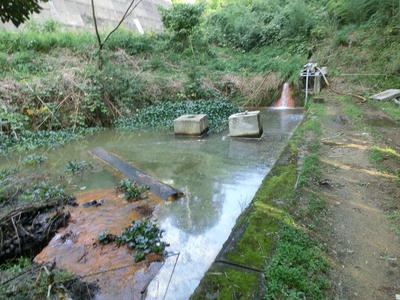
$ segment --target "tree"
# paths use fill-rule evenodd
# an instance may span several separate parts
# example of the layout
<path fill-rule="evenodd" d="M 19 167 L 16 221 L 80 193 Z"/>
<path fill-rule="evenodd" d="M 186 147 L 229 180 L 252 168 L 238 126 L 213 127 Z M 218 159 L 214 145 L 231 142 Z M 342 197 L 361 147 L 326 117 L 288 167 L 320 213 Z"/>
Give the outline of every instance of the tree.
<path fill-rule="evenodd" d="M 102 69 L 102 51 L 104 47 L 104 46 L 110 37 L 122 24 L 132 13 L 137 6 L 143 1 L 141 0 L 131 0 L 131 1 L 125 12 L 115 27 L 106 35 L 104 39 L 101 38 L 98 27 L 96 14 L 94 0 L 91 0 L 92 14 L 94 23 L 95 33 L 97 38 L 98 46 L 99 64 L 99 68 Z"/>
<path fill-rule="evenodd" d="M 39 4 L 39 2 L 46 2 L 49 0 L 0 0 L 0 17 L 2 22 L 5 23 L 11 21 L 17 28 L 21 24 L 28 20 L 30 15 L 34 13 L 39 13 L 42 8 Z"/>
<path fill-rule="evenodd" d="M 205 9 L 205 5 L 202 3 L 191 4 L 189 3 L 175 3 L 172 8 L 166 9 L 161 6 L 159 9 L 162 15 L 162 21 L 165 27 L 169 30 L 173 32 L 176 40 L 180 42 L 185 43 L 190 40 L 190 38 L 196 28 L 201 22 L 201 17 Z"/>

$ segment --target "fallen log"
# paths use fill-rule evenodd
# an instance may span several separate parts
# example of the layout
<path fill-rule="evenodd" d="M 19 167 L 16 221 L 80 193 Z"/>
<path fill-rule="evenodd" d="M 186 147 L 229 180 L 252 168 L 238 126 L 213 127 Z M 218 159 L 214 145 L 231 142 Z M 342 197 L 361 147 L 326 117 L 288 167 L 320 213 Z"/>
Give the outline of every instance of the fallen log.
<path fill-rule="evenodd" d="M 160 198 L 164 200 L 175 200 L 183 196 L 183 192 L 179 191 L 168 185 L 157 180 L 151 176 L 125 162 L 116 156 L 107 152 L 103 147 L 97 147 L 89 151 L 94 157 L 132 180 L 141 185 L 145 185 L 149 187 L 149 192 Z"/>

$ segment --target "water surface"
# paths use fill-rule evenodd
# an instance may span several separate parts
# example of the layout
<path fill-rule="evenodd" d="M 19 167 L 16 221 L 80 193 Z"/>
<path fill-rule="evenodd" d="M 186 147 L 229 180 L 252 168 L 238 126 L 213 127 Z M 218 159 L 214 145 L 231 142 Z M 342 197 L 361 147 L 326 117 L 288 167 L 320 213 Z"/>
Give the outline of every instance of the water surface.
<path fill-rule="evenodd" d="M 165 230 L 164 240 L 171 244 L 166 250 L 180 254 L 165 298 L 175 300 L 188 299 L 215 258 L 232 230 L 237 218 L 250 202 L 264 178 L 285 146 L 289 137 L 302 118 L 302 110 L 276 110 L 262 109 L 262 120 L 264 133 L 261 139 L 231 139 L 226 131 L 201 138 L 185 137 L 176 137 L 171 131 L 157 130 L 140 130 L 129 132 L 120 132 L 113 130 L 108 130 L 50 151 L 42 150 L 37 152 L 46 155 L 49 159 L 44 165 L 31 168 L 36 172 L 50 172 L 65 176 L 64 167 L 69 160 L 88 161 L 93 165 L 93 171 L 74 178 L 66 177 L 75 190 L 105 189 L 114 187 L 119 179 L 107 168 L 94 161 L 88 153 L 90 149 L 100 146 L 116 154 L 136 167 L 154 176 L 158 179 L 184 192 L 187 196 L 177 201 L 161 203 L 154 216 L 161 228 Z M 146 299 L 163 299 L 177 256 L 168 258 L 158 274 L 149 285 Z M 13 166 L 25 155 L 17 154 L 0 161 L 1 166 Z"/>

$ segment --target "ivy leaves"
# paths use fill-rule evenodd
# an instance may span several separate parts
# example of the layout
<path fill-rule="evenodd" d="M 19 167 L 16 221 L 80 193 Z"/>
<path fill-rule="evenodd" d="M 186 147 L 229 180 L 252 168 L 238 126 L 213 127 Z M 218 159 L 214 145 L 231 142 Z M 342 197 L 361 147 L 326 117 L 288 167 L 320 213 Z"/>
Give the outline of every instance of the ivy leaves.
<path fill-rule="evenodd" d="M 99 243 L 104 244 L 108 244 L 112 242 L 115 242 L 120 245 L 127 245 L 128 249 L 135 250 L 134 258 L 136 263 L 144 259 L 146 254 L 153 253 L 163 255 L 166 247 L 170 245 L 162 241 L 163 231 L 159 229 L 157 225 L 153 223 L 148 220 L 143 221 L 132 221 L 132 224 L 124 229 L 121 235 L 113 235 L 106 232 L 99 233 L 98 239 Z"/>

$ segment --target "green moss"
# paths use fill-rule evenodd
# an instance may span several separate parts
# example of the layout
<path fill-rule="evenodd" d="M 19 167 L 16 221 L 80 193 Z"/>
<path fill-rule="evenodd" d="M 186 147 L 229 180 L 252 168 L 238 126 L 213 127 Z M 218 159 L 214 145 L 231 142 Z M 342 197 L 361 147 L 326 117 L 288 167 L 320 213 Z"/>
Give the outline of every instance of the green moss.
<path fill-rule="evenodd" d="M 288 189 L 288 186 L 293 187 L 295 183 L 296 179 L 296 163 L 290 163 L 292 164 L 282 166 L 278 166 L 274 168 L 271 175 L 266 178 L 255 196 L 255 200 L 261 200 L 264 202 L 274 199 L 285 197 L 287 197 L 292 193 L 291 189 Z"/>
<path fill-rule="evenodd" d="M 277 207 L 272 200 L 276 199 L 289 198 L 292 193 L 292 188 L 296 180 L 296 171 L 295 164 L 291 164 L 286 166 L 277 166 L 274 170 L 272 175 L 267 177 L 259 189 L 254 199 L 252 206 L 252 212 L 248 215 L 243 215 L 237 224 L 246 227 L 240 238 L 232 249 L 226 253 L 226 258 L 234 262 L 258 268 L 262 268 L 265 262 L 265 256 L 269 253 L 273 246 L 273 241 L 274 233 L 279 230 L 279 225 L 285 218 L 285 211 Z"/>
<path fill-rule="evenodd" d="M 213 266 L 207 273 L 203 279 L 201 284 L 195 291 L 190 299 L 195 300 L 213 299 L 230 300 L 240 300 L 255 299 L 257 296 L 257 291 L 259 287 L 259 281 L 258 274 L 243 271 L 230 268 L 231 267 L 217 267 Z"/>
<path fill-rule="evenodd" d="M 273 245 L 273 238 L 274 234 L 279 228 L 278 222 L 275 219 L 266 217 L 268 208 L 256 208 L 256 210 L 249 218 L 246 223 L 246 229 L 238 242 L 235 246 L 233 250 L 227 253 L 226 257 L 231 261 L 238 263 L 247 265 L 256 268 L 260 268 L 264 265 L 266 252 L 268 254 Z"/>

